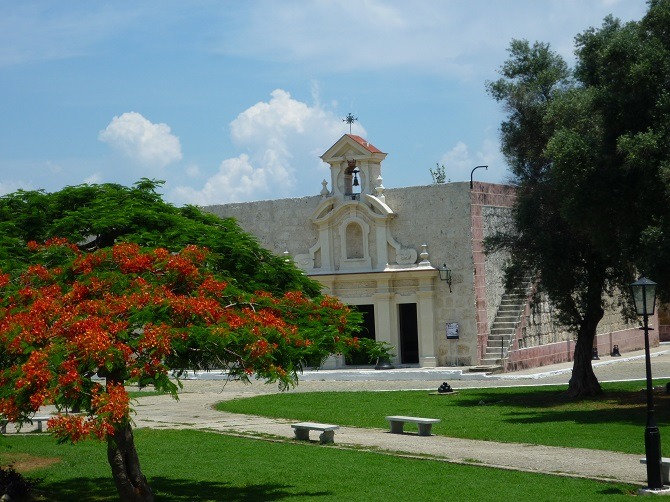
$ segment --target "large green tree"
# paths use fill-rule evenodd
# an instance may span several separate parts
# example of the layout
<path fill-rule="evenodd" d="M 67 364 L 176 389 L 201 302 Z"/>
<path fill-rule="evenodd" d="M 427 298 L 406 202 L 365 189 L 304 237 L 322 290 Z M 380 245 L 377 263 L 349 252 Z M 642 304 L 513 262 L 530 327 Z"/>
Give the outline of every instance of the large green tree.
<path fill-rule="evenodd" d="M 350 335 L 355 324 L 348 323 L 349 309 L 335 299 L 312 300 L 297 292 L 275 295 L 265 292 L 248 293 L 238 289 L 227 277 L 213 273 L 213 252 L 192 245 L 175 254 L 164 248 L 143 248 L 133 243 L 123 243 L 88 253 L 62 239 L 52 239 L 43 245 L 28 243 L 32 264 L 19 274 L 0 273 L 0 413 L 13 422 L 25 422 L 44 405 L 54 404 L 59 412 L 48 421 L 49 430 L 61 440 L 74 442 L 91 437 L 106 440 L 108 459 L 120 499 L 125 502 L 152 502 L 152 491 L 142 471 L 132 432 L 132 408 L 125 386 L 131 384 L 149 385 L 177 396 L 179 385 L 172 372 L 196 368 L 224 368 L 230 377 L 247 380 L 252 376 L 286 387 L 295 383 L 306 359 L 343 351 L 355 341 Z M 56 258 L 58 266 L 46 265 Z"/>
<path fill-rule="evenodd" d="M 127 384 L 149 385 L 177 396 L 179 382 L 173 378 L 188 369 L 225 369 L 230 377 L 245 380 L 253 377 L 279 384 L 282 389 L 296 383 L 304 364 L 358 346 L 354 336 L 361 317 L 335 299 L 318 295 L 319 287 L 288 262 L 263 249 L 231 220 L 222 220 L 192 207 L 178 208 L 164 202 L 156 192 L 157 183 L 144 180 L 131 189 L 117 185 L 83 185 L 48 194 L 41 191 L 17 192 L 0 199 L 0 415 L 22 424 L 46 404 L 54 404 L 59 412 L 49 422 L 49 429 L 61 440 L 74 442 L 91 437 L 106 440 L 108 459 L 121 501 L 152 502 L 152 490 L 141 469 L 132 431 L 132 407 L 125 388 Z"/>
<path fill-rule="evenodd" d="M 518 190 L 513 230 L 500 233 L 488 241 L 489 248 L 508 249 L 511 259 L 507 277 L 511 284 L 530 273 L 538 276 L 539 288 L 557 308 L 559 320 L 577 335 L 569 393 L 574 396 L 590 395 L 602 392 L 591 365 L 593 340 L 606 306 L 620 306 L 625 316 L 629 311 L 625 292 L 637 268 L 654 275 L 667 292 L 669 267 L 657 259 L 669 252 L 670 236 L 668 222 L 668 136 L 670 65 L 668 26 L 669 0 L 652 0 L 643 21 L 624 24 L 608 16 L 600 29 L 590 29 L 576 37 L 577 64 L 573 70 L 548 44 L 514 40 L 510 47 L 510 58 L 501 68 L 502 79 L 486 84 L 491 95 L 505 105 L 508 116 L 501 126 L 502 148 Z"/>

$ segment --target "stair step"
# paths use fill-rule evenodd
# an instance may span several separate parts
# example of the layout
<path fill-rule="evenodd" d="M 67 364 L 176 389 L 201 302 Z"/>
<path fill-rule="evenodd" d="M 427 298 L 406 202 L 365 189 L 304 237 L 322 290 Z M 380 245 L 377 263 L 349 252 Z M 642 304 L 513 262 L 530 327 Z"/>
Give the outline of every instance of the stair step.
<path fill-rule="evenodd" d="M 500 305 L 498 311 L 507 313 L 508 312 L 519 312 L 523 310 L 523 306 L 520 305 L 516 303 L 508 305 L 504 304 Z"/>
<path fill-rule="evenodd" d="M 495 320 L 492 326 L 492 329 L 511 329 L 513 330 L 516 326 L 516 320 L 514 321 L 505 321 Z"/>
<path fill-rule="evenodd" d="M 488 342 L 489 340 L 489 344 L 496 344 L 498 347 L 499 345 L 507 343 L 508 345 L 512 338 L 512 336 L 496 336 L 494 337 L 489 337 Z"/>
<path fill-rule="evenodd" d="M 516 331 L 512 329 L 492 328 L 490 331 L 489 336 L 494 335 L 498 337 L 511 337 L 515 332 Z"/>
<path fill-rule="evenodd" d="M 501 366 L 496 364 L 489 365 L 487 364 L 483 364 L 481 365 L 468 368 L 470 372 L 479 372 L 488 373 L 501 370 Z"/>
<path fill-rule="evenodd" d="M 501 347 L 508 347 L 511 342 L 511 337 L 503 339 L 497 339 L 491 340 L 490 338 L 487 345 L 487 349 L 489 347 L 495 347 L 498 349 Z"/>
<path fill-rule="evenodd" d="M 515 332 L 513 331 L 507 331 L 503 332 L 489 333 L 489 339 L 498 340 L 504 339 L 508 340 L 512 338 Z"/>
<path fill-rule="evenodd" d="M 486 350 L 484 356 L 480 362 L 480 366 L 474 371 L 494 371 L 501 368 L 502 362 L 508 354 L 518 323 L 525 308 L 528 297 L 529 286 L 519 287 L 505 293 L 501 299 L 496 315 L 491 325 Z M 529 285 L 530 279 L 523 281 Z"/>

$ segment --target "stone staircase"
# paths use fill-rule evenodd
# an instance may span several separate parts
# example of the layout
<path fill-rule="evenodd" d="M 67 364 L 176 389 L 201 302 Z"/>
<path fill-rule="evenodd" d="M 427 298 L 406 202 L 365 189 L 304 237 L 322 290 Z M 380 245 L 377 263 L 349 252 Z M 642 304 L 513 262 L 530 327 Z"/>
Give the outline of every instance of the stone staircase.
<path fill-rule="evenodd" d="M 515 332 L 518 323 L 524 310 L 530 285 L 530 279 L 514 290 L 504 293 L 499 307 L 491 327 L 485 354 L 480 363 L 480 367 L 490 370 L 498 369 L 502 366 L 503 360 L 507 357 Z"/>

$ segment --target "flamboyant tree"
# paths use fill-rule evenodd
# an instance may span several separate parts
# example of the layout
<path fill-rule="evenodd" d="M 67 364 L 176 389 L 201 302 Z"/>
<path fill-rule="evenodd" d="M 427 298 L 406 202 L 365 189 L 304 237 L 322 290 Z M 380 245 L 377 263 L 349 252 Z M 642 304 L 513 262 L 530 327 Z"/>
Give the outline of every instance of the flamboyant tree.
<path fill-rule="evenodd" d="M 356 324 L 348 322 L 350 309 L 329 296 L 312 299 L 297 291 L 280 294 L 244 291 L 216 272 L 212 254 L 205 248 L 190 245 L 176 253 L 163 248 L 144 248 L 134 243 L 121 243 L 88 253 L 64 239 L 51 239 L 42 245 L 30 241 L 26 257 L 28 268 L 0 274 L 0 413 L 12 421 L 25 422 L 45 404 L 54 404 L 59 411 L 47 425 L 59 440 L 76 442 L 90 437 L 107 441 L 108 459 L 121 501 L 152 501 L 152 491 L 141 470 L 131 428 L 132 406 L 125 386 L 129 384 L 151 385 L 176 397 L 180 385 L 173 372 L 195 368 L 227 370 L 231 377 L 246 380 L 253 377 L 287 386 L 295 383 L 306 359 L 323 358 L 332 353 L 344 352 L 356 340 L 350 336 Z"/>

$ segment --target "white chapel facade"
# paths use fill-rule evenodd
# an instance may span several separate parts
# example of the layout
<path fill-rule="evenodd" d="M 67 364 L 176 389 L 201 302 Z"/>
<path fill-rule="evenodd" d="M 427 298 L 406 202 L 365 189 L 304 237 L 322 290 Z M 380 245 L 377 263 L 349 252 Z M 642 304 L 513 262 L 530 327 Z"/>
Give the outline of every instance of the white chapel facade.
<path fill-rule="evenodd" d="M 550 318 L 532 310 L 524 296 L 518 315 L 508 337 L 498 337 L 502 309 L 507 297 L 502 284 L 502 269 L 506 257 L 499 254 L 484 254 L 483 239 L 506 222 L 516 194 L 512 186 L 478 182 L 450 183 L 392 189 L 383 187 L 382 164 L 387 155 L 362 137 L 346 133 L 320 157 L 330 167 L 330 181 L 324 180 L 320 192 L 314 196 L 209 206 L 204 209 L 222 217 L 234 217 L 244 230 L 256 236 L 263 246 L 294 261 L 308 276 L 320 282 L 324 291 L 359 309 L 364 315 L 364 335 L 395 346 L 393 365 L 427 367 L 490 364 L 501 364 L 510 368 L 533 366 L 571 359 L 570 334 L 552 331 Z M 603 332 L 597 341 L 604 346 L 617 342 L 622 348 L 632 348 L 638 341 L 615 316 L 602 322 Z M 445 266 L 450 270 L 451 280 L 440 279 L 440 269 Z M 329 361 L 334 368 L 344 366 L 344 359 Z"/>

